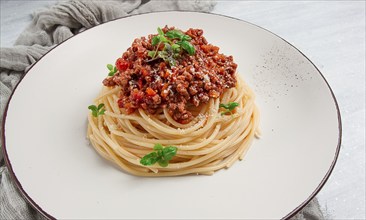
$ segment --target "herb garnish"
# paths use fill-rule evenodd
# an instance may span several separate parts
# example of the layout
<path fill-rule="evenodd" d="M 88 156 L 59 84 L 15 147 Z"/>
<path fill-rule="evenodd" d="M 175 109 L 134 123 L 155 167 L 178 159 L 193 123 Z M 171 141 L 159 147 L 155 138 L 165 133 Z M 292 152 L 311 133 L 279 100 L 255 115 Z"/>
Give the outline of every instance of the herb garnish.
<path fill-rule="evenodd" d="M 117 70 L 116 66 L 114 66 L 111 64 L 107 64 L 107 67 L 110 72 L 109 72 L 108 76 L 114 76 L 114 75 L 117 71 Z"/>
<path fill-rule="evenodd" d="M 154 61 L 159 58 L 163 59 L 166 62 L 171 66 L 175 66 L 177 58 L 179 58 L 184 50 L 190 55 L 195 55 L 195 49 L 193 45 L 189 42 L 192 38 L 181 31 L 176 29 L 168 31 L 164 34 L 164 33 L 160 27 L 157 28 L 158 34 L 152 38 L 152 46 L 156 46 L 156 49 L 153 51 L 148 51 L 148 56 L 152 58 L 146 62 Z M 159 51 L 159 49 L 162 44 L 164 44 L 163 50 Z"/>
<path fill-rule="evenodd" d="M 227 104 L 221 104 L 218 106 L 226 109 L 228 109 L 220 114 L 223 115 L 230 112 L 230 114 L 232 114 L 232 110 L 234 110 L 238 105 L 239 107 L 239 103 L 235 102 L 230 102 Z"/>
<path fill-rule="evenodd" d="M 102 103 L 98 105 L 98 107 L 94 105 L 92 105 L 88 106 L 88 109 L 92 111 L 92 115 L 95 117 L 98 117 L 100 115 L 104 115 L 105 109 L 101 109 L 104 107 L 104 104 Z"/>
<path fill-rule="evenodd" d="M 176 155 L 178 147 L 170 146 L 164 147 L 160 144 L 159 143 L 154 145 L 154 151 L 144 156 L 140 161 L 141 164 L 145 166 L 153 165 L 157 162 L 162 167 L 167 167 L 169 163 L 170 160 Z"/>

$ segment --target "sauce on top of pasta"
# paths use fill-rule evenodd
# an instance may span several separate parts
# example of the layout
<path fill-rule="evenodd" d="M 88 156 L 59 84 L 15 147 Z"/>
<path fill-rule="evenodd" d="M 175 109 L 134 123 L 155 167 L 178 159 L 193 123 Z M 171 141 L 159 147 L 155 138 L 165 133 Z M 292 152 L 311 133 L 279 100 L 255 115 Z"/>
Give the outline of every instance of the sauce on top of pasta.
<path fill-rule="evenodd" d="M 219 47 L 209 44 L 205 38 L 201 29 L 190 29 L 185 32 L 174 28 L 165 26 L 163 29 L 158 28 L 158 34 L 151 34 L 146 37 L 136 38 L 131 45 L 115 63 L 116 69 L 114 75 L 108 77 L 103 80 L 104 85 L 110 87 L 118 86 L 121 88 L 118 106 L 125 109 L 127 114 L 133 113 L 136 109 L 141 108 L 153 114 L 163 108 L 167 108 L 170 115 L 178 122 L 185 124 L 191 121 L 193 117 L 191 112 L 186 108 L 190 105 L 198 106 L 202 103 L 207 103 L 210 98 L 218 98 L 226 89 L 235 87 L 237 79 L 235 75 L 237 64 L 233 62 L 233 57 L 219 53 Z"/>

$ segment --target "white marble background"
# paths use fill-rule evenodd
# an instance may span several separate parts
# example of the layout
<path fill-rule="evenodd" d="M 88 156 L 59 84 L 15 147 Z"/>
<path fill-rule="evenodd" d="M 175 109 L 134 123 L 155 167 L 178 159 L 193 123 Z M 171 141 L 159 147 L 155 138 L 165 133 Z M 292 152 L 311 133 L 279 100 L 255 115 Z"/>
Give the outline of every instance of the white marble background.
<path fill-rule="evenodd" d="M 328 213 L 327 218 L 336 219 L 366 219 L 365 210 L 365 82 L 365 22 L 366 18 L 365 1 L 233 1 L 218 1 L 214 13 L 222 14 L 241 19 L 258 25 L 275 33 L 288 41 L 300 50 L 319 68 L 329 83 L 334 92 L 339 104 L 342 117 L 343 131 L 342 147 L 337 163 L 331 176 L 317 196 L 322 209 Z M 19 34 L 27 25 L 30 21 L 32 11 L 54 4 L 57 0 L 47 1 L 39 1 L 1 0 L 1 30 L 0 47 L 11 47 Z"/>

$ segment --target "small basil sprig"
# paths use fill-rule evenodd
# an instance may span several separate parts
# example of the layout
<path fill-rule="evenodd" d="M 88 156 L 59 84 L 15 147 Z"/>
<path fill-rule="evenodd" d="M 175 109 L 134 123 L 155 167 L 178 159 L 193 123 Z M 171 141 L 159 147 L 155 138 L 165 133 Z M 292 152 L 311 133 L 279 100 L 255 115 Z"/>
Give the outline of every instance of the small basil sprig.
<path fill-rule="evenodd" d="M 174 29 L 169 31 L 165 34 L 168 38 L 173 39 L 180 39 L 180 41 L 190 41 L 191 39 L 192 38 L 188 35 L 185 35 L 182 31 Z"/>
<path fill-rule="evenodd" d="M 165 37 L 164 33 L 160 27 L 157 28 L 158 34 L 159 35 L 154 36 L 152 39 L 152 46 L 155 46 L 159 44 L 160 43 L 169 43 L 167 42 L 172 43 Z"/>
<path fill-rule="evenodd" d="M 152 46 L 156 46 L 156 49 L 153 51 L 148 51 L 148 56 L 152 58 L 146 62 L 149 62 L 161 58 L 171 66 L 176 66 L 176 59 L 180 57 L 182 51 L 186 51 L 190 55 L 195 55 L 195 49 L 193 45 L 189 42 L 192 38 L 181 31 L 176 29 L 168 31 L 164 34 L 164 33 L 160 27 L 157 27 L 158 35 L 154 36 L 151 41 Z M 159 51 L 160 45 L 164 44 L 163 50 Z M 172 40 L 177 39 L 174 44 Z"/>
<path fill-rule="evenodd" d="M 116 66 L 114 66 L 111 64 L 107 64 L 107 67 L 110 72 L 109 72 L 108 76 L 114 76 L 114 75 L 117 71 L 117 70 Z"/>
<path fill-rule="evenodd" d="M 160 144 L 159 143 L 154 145 L 154 151 L 144 156 L 140 161 L 141 164 L 145 166 L 153 165 L 156 163 L 157 163 L 162 167 L 167 167 L 169 163 L 170 160 L 176 155 L 177 151 L 177 147 L 171 146 L 164 147 Z"/>
<path fill-rule="evenodd" d="M 160 58 L 164 60 L 165 62 L 169 63 L 170 66 L 175 66 L 176 64 L 176 60 L 179 56 L 180 47 L 173 46 L 177 44 L 173 44 L 172 46 L 168 44 L 165 44 L 164 50 L 160 51 L 150 51 L 148 52 L 148 56 L 152 57 L 152 59 L 148 61 L 156 60 L 154 59 Z"/>
<path fill-rule="evenodd" d="M 235 102 L 230 102 L 227 104 L 222 104 L 222 103 L 218 106 L 226 109 L 228 109 L 220 114 L 223 115 L 230 112 L 232 115 L 232 110 L 234 110 L 238 105 L 239 107 L 239 103 Z"/>
<path fill-rule="evenodd" d="M 182 42 L 177 42 L 177 44 L 181 46 L 181 47 L 189 53 L 189 55 L 194 55 L 195 53 L 195 49 L 194 47 L 190 42 L 186 41 L 180 41 Z"/>
<path fill-rule="evenodd" d="M 100 115 L 104 115 L 105 109 L 101 109 L 105 106 L 104 105 L 103 103 L 99 104 L 98 106 L 92 105 L 88 106 L 88 109 L 92 111 L 92 114 L 94 117 L 98 117 Z"/>
<path fill-rule="evenodd" d="M 172 47 L 174 46 L 178 48 L 180 47 L 187 51 L 189 55 L 194 55 L 195 53 L 195 49 L 193 45 L 189 42 L 192 38 L 188 35 L 186 35 L 182 32 L 178 30 L 174 29 L 169 31 L 165 34 L 168 38 L 173 39 L 178 39 L 180 40 L 175 43 L 177 44 L 173 44 Z"/>

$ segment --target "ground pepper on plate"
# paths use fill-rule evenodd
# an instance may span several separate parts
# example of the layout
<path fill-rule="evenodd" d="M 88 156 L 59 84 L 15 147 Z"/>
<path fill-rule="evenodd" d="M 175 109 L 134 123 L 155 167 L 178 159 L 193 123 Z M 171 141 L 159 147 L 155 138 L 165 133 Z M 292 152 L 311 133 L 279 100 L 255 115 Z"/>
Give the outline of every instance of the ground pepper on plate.
<path fill-rule="evenodd" d="M 147 37 L 136 38 L 131 45 L 115 63 L 117 70 L 115 74 L 104 79 L 103 84 L 108 87 L 112 87 L 117 86 L 121 87 L 120 98 L 118 102 L 119 107 L 125 109 L 128 115 L 132 113 L 139 108 L 141 108 L 154 115 L 159 109 L 168 108 L 168 112 L 177 122 L 185 124 L 191 121 L 193 117 L 191 112 L 187 108 L 188 105 L 198 106 L 202 103 L 206 103 L 212 98 L 218 98 L 226 89 L 235 87 L 236 83 L 236 78 L 235 73 L 238 65 L 233 61 L 233 57 L 219 53 L 219 47 L 209 44 L 203 35 L 203 30 L 191 28 L 185 32 L 179 30 L 173 27 L 165 27 L 158 30 L 159 34 L 151 34 Z M 176 39 L 174 33 L 177 35 Z"/>

